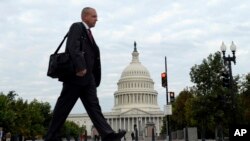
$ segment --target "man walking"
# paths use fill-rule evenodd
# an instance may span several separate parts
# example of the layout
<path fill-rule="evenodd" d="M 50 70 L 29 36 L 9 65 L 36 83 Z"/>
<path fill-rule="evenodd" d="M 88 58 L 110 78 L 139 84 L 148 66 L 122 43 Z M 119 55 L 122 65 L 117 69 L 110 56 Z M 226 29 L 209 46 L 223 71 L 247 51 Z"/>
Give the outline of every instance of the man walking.
<path fill-rule="evenodd" d="M 99 134 L 101 135 L 102 141 L 117 141 L 121 139 L 126 133 L 126 131 L 122 131 L 118 133 L 115 133 L 107 122 L 104 116 L 103 116 L 97 95 L 96 87 L 98 87 L 100 83 L 101 79 L 101 71 L 100 54 L 99 49 L 91 33 L 90 28 L 94 27 L 96 23 L 97 19 L 97 14 L 95 9 L 90 7 L 85 7 L 82 11 L 81 16 L 82 22 L 73 23 L 68 33 L 68 37 L 66 47 L 66 52 L 69 52 L 71 58 L 75 68 L 75 75 L 62 78 L 58 79 L 63 82 L 63 86 L 61 94 L 57 100 L 53 113 L 53 116 L 46 136 L 44 141 L 60 141 L 59 131 L 73 107 L 79 97 Z"/>

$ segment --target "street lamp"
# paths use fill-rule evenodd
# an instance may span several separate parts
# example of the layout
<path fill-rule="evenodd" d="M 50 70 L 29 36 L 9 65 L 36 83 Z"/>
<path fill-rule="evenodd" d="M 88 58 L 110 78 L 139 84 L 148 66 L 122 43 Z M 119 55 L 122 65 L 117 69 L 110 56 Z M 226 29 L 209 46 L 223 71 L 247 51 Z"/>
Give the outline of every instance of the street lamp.
<path fill-rule="evenodd" d="M 223 52 L 223 57 L 224 61 L 230 61 L 234 62 L 235 65 L 236 63 L 236 58 L 235 54 L 236 50 L 236 46 L 232 40 L 232 42 L 230 48 L 232 52 L 233 56 L 231 58 L 229 54 L 227 58 L 225 55 L 226 49 L 226 45 L 225 45 L 223 41 L 221 47 L 222 54 Z"/>
<path fill-rule="evenodd" d="M 225 55 L 226 49 L 226 45 L 222 41 L 221 50 L 223 54 L 223 56 L 224 64 L 227 65 L 228 68 L 226 68 L 230 71 L 228 72 L 229 74 L 230 80 L 229 87 L 232 88 L 233 81 L 232 72 L 231 63 L 232 61 L 235 65 L 236 63 L 236 58 L 235 54 L 236 50 L 236 47 L 233 41 L 232 42 L 230 48 L 232 52 L 233 56 L 228 55 L 228 56 Z"/>
<path fill-rule="evenodd" d="M 232 52 L 233 55 L 232 56 L 228 55 L 227 57 L 225 54 L 226 50 L 226 46 L 223 41 L 221 47 L 221 49 L 223 56 L 224 63 L 227 68 L 226 70 L 229 75 L 229 83 L 228 87 L 229 91 L 231 94 L 232 100 L 231 98 L 232 102 L 232 107 L 233 113 L 232 111 L 233 117 L 233 121 L 234 123 L 236 119 L 235 118 L 235 93 L 233 85 L 233 81 L 232 70 L 231 62 L 234 62 L 232 63 L 236 64 L 236 58 L 235 54 L 236 50 L 236 46 L 232 40 L 232 42 L 230 48 Z"/>

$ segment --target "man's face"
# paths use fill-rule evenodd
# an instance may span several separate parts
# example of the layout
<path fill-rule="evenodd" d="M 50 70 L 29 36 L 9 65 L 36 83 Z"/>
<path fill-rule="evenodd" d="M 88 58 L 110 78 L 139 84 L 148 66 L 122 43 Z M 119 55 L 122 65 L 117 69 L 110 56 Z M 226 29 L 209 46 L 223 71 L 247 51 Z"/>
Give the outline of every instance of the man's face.
<path fill-rule="evenodd" d="M 97 19 L 97 14 L 95 10 L 93 9 L 89 9 L 85 17 L 84 16 L 84 21 L 90 28 L 95 26 Z"/>

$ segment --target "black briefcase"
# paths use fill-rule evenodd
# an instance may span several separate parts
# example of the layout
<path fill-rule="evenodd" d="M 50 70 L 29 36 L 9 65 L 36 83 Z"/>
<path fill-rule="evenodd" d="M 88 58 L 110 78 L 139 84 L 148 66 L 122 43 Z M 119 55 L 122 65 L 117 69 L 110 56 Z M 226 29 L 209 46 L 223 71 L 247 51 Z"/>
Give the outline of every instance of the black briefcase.
<path fill-rule="evenodd" d="M 58 52 L 66 38 L 67 38 L 68 34 L 69 33 L 67 33 L 54 53 L 50 55 L 49 64 L 48 68 L 47 75 L 48 76 L 52 78 L 58 78 L 70 76 L 75 74 L 74 71 L 74 66 L 69 53 L 68 52 L 58 53 Z"/>

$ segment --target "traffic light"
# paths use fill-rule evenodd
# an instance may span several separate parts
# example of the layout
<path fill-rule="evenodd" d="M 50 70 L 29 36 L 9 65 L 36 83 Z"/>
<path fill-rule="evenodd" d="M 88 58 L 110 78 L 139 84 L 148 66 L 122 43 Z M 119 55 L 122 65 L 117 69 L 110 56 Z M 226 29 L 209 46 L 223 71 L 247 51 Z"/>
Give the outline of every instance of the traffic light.
<path fill-rule="evenodd" d="M 166 87 L 167 85 L 167 76 L 166 72 L 162 72 L 164 73 L 161 73 L 162 85 L 162 87 Z"/>
<path fill-rule="evenodd" d="M 229 88 L 230 86 L 230 78 L 229 73 L 224 71 L 223 73 L 222 71 L 222 83 L 223 87 L 225 87 Z"/>
<path fill-rule="evenodd" d="M 169 92 L 170 96 L 170 102 L 174 102 L 175 98 L 175 93 L 173 92 Z"/>

